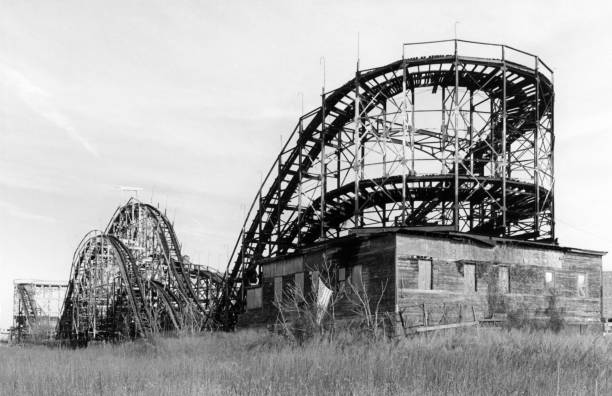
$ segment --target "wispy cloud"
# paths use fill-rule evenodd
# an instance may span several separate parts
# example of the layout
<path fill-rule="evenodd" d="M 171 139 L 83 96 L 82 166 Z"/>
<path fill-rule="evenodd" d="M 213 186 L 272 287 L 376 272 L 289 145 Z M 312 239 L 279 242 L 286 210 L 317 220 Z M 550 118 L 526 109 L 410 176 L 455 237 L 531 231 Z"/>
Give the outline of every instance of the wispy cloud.
<path fill-rule="evenodd" d="M 14 89 L 24 102 L 35 112 L 45 119 L 64 131 L 71 138 L 77 142 L 88 152 L 94 156 L 99 156 L 98 152 L 94 146 L 82 136 L 82 135 L 75 127 L 70 119 L 53 104 L 52 95 L 33 82 L 18 70 L 5 65 L 0 64 L 0 75 L 7 84 Z"/>
<path fill-rule="evenodd" d="M 4 201 L 0 201 L 0 209 L 9 215 L 15 217 L 23 219 L 47 222 L 54 222 L 57 220 L 53 217 L 29 212 L 12 203 Z"/>

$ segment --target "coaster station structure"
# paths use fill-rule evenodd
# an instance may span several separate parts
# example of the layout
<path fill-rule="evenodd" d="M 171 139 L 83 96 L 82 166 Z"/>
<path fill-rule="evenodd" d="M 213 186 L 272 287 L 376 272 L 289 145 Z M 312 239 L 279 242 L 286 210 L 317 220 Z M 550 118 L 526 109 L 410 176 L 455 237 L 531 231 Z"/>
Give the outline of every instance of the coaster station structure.
<path fill-rule="evenodd" d="M 266 176 L 252 203 L 230 258 L 216 312 L 216 320 L 231 328 L 245 305 L 245 289 L 260 282 L 259 260 L 291 253 L 319 241 L 342 236 L 362 228 L 418 228 L 555 243 L 554 206 L 554 99 L 553 72 L 538 56 L 504 45 L 455 40 L 403 44 L 401 59 L 381 67 L 361 70 L 358 63 L 354 78 L 333 91 L 322 90 L 321 106 L 302 116 Z M 429 55 L 418 56 L 424 49 Z"/>
<path fill-rule="evenodd" d="M 131 199 L 127 204 L 118 208 L 104 232 L 92 231 L 84 237 L 74 254 L 68 287 L 57 329 L 57 338 L 78 343 L 85 343 L 92 340 L 124 339 L 148 335 L 164 331 L 199 330 L 207 326 L 222 277 L 218 272 L 204 266 L 192 264 L 181 253 L 180 245 L 172 226 L 166 216 L 153 206 Z"/>

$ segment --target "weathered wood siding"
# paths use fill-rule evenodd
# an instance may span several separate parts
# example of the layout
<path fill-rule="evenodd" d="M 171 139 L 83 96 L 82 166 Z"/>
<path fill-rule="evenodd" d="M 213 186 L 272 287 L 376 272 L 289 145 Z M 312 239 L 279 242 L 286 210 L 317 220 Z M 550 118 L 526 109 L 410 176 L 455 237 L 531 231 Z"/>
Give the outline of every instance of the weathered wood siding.
<path fill-rule="evenodd" d="M 503 319 L 510 313 L 524 312 L 529 318 L 548 319 L 552 303 L 567 323 L 594 324 L 600 323 L 602 312 L 602 295 L 601 258 L 598 254 L 568 249 L 549 248 L 497 240 L 495 246 L 468 239 L 396 233 L 384 233 L 337 240 L 305 249 L 301 253 L 270 261 L 263 265 L 262 294 L 262 307 L 248 311 L 240 317 L 239 326 L 260 326 L 274 324 L 278 318 L 278 311 L 274 303 L 275 278 L 281 279 L 284 291 L 290 290 L 297 277 L 299 285 L 303 281 L 304 296 L 312 295 L 313 277 L 319 276 L 336 290 L 342 287 L 342 276 L 346 288 L 356 266 L 360 267 L 364 290 L 374 305 L 382 294 L 379 312 L 397 313 L 398 324 L 406 326 L 432 325 L 480 320 L 488 318 Z M 354 316 L 355 305 L 343 298 L 335 307 L 336 319 L 346 319 Z M 610 275 L 608 301 L 606 314 L 612 317 L 612 275 Z M 431 261 L 431 279 L 422 275 L 419 289 L 419 268 L 428 269 Z M 580 291 L 578 285 L 578 275 L 585 277 L 585 289 Z M 551 282 L 546 283 L 546 272 L 551 274 Z"/>
<path fill-rule="evenodd" d="M 603 283 L 602 287 L 603 291 L 602 302 L 602 315 L 604 320 L 608 321 L 612 320 L 612 271 L 603 271 Z"/>
<path fill-rule="evenodd" d="M 347 279 L 344 286 L 346 289 L 350 287 L 346 282 L 350 282 L 354 266 L 361 266 L 361 273 L 362 285 L 356 284 L 355 287 L 359 288 L 363 287 L 363 291 L 370 299 L 372 310 L 380 297 L 379 312 L 394 312 L 395 302 L 395 272 L 394 268 L 395 250 L 394 235 L 386 235 L 373 235 L 366 238 L 357 238 L 348 244 L 335 247 L 331 246 L 309 252 L 305 257 L 305 268 L 309 271 L 316 271 L 321 269 L 322 263 L 322 254 L 326 256 L 328 265 L 336 269 L 344 268 Z M 352 317 L 356 305 L 348 299 L 344 298 L 338 302 L 335 308 L 336 317 L 342 319 Z"/>
<path fill-rule="evenodd" d="M 397 309 L 406 326 L 422 325 L 426 319 L 430 325 L 496 317 L 513 312 L 521 311 L 533 318 L 546 319 L 554 300 L 557 309 L 568 323 L 600 323 L 601 256 L 584 253 L 557 250 L 500 242 L 493 247 L 474 241 L 421 236 L 396 234 L 397 278 L 409 278 L 397 283 Z M 417 259 L 429 258 L 433 261 L 433 290 L 420 290 L 417 286 L 418 272 Z M 466 265 L 473 265 L 475 274 L 475 291 L 469 291 L 474 287 L 464 277 Z M 586 275 L 586 295 L 581 297 L 577 285 L 578 274 Z M 546 287 L 545 276 L 546 271 L 553 273 L 555 287 L 552 291 Z M 507 271 L 508 293 L 500 289 L 500 281 L 504 288 L 505 271 Z M 558 296 L 554 299 L 550 298 L 553 293 Z"/>
<path fill-rule="evenodd" d="M 395 306 L 395 237 L 392 233 L 361 238 L 355 238 L 336 243 L 332 241 L 327 244 L 316 246 L 305 250 L 302 254 L 286 258 L 282 258 L 263 264 L 263 271 L 262 293 L 263 301 L 262 308 L 248 311 L 240 317 L 239 326 L 257 326 L 274 324 L 278 318 L 278 311 L 274 303 L 274 277 L 282 276 L 284 288 L 293 284 L 297 272 L 304 274 L 297 276 L 299 280 L 303 275 L 304 285 L 304 295 L 308 296 L 312 293 L 313 275 L 318 276 L 326 283 L 332 282 L 331 288 L 342 288 L 342 282 L 338 282 L 339 269 L 344 269 L 344 274 L 347 279 L 344 283 L 344 287 L 349 287 L 346 282 L 350 282 L 355 267 L 360 265 L 362 284 L 365 292 L 370 297 L 372 310 L 380 297 L 379 311 L 393 313 Z M 345 298 L 341 300 L 336 304 L 334 312 L 337 319 L 347 319 L 354 316 L 355 305 Z M 329 268 L 332 273 L 326 273 Z"/>

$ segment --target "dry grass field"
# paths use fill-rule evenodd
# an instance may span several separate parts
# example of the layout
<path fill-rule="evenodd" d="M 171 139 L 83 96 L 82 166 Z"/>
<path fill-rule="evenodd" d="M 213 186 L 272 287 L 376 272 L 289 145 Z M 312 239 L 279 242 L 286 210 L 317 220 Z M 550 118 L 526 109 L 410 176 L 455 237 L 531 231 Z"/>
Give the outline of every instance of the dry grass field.
<path fill-rule="evenodd" d="M 344 340 L 331 342 L 312 342 L 300 347 L 291 345 L 281 338 L 264 333 L 245 331 L 229 334 L 208 334 L 196 337 L 161 338 L 149 343 L 138 342 L 119 345 L 99 345 L 77 350 L 36 346 L 0 348 L 0 395 L 223 395 L 227 394 L 280 395 L 294 394 L 307 395 L 384 394 L 445 395 L 612 395 L 612 337 L 482 329 L 472 329 L 465 332 L 396 341 L 369 342 Z"/>

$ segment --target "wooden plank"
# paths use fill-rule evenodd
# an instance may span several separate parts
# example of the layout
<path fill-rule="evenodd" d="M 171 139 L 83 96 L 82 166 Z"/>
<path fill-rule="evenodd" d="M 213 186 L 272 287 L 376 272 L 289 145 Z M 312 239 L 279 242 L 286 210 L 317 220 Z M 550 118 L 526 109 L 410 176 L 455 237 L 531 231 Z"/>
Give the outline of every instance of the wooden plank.
<path fill-rule="evenodd" d="M 478 325 L 480 323 L 477 321 L 470 322 L 465 322 L 449 324 L 442 325 L 426 326 L 422 326 L 411 329 L 418 333 L 425 332 L 434 331 L 454 328 L 474 326 Z"/>
<path fill-rule="evenodd" d="M 477 291 L 476 287 L 476 280 L 475 265 L 471 264 L 466 264 L 463 266 L 465 285 L 465 293 L 472 293 Z"/>
<path fill-rule="evenodd" d="M 259 287 L 257 288 L 253 288 L 247 289 L 247 310 L 254 309 L 262 308 L 262 289 L 263 288 Z"/>
<path fill-rule="evenodd" d="M 299 272 L 295 274 L 295 282 L 296 294 L 297 292 L 299 296 L 305 296 L 304 291 L 304 272 Z"/>
<path fill-rule="evenodd" d="M 282 303 L 283 291 L 283 281 L 282 276 L 279 276 L 274 278 L 274 301 L 278 304 Z"/>
<path fill-rule="evenodd" d="M 418 288 L 422 290 L 431 290 L 432 286 L 432 260 L 418 260 Z"/>

